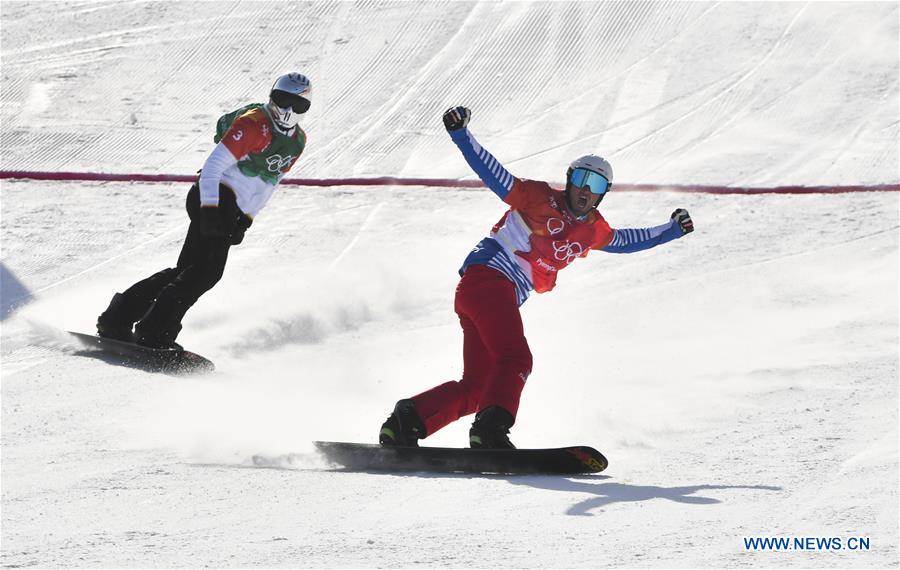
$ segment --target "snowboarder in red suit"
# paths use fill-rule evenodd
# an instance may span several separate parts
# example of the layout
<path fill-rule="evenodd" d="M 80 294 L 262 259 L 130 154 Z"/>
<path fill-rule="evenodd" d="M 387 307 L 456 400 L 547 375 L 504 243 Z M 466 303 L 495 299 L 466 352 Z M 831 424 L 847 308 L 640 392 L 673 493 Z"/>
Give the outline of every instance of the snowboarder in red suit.
<path fill-rule="evenodd" d="M 378 434 L 383 446 L 411 446 L 459 418 L 476 413 L 469 439 L 471 448 L 514 449 L 508 434 L 516 419 L 521 394 L 533 366 L 519 310 L 532 290 L 544 294 L 555 287 L 558 272 L 593 250 L 615 253 L 629 253 L 644 250 L 681 237 L 694 230 L 688 211 L 678 208 L 664 224 L 650 228 L 613 229 L 595 208 L 612 187 L 613 174 L 610 162 L 597 155 L 585 155 L 570 163 L 565 190 L 557 190 L 545 182 L 516 178 L 479 144 L 467 127 L 472 112 L 464 107 L 454 107 L 443 114 L 444 125 L 468 164 L 488 187 L 511 207 L 469 254 L 459 272 L 462 277 L 456 289 L 455 308 L 464 334 L 462 378 L 441 384 L 410 398 L 399 401 Z"/>

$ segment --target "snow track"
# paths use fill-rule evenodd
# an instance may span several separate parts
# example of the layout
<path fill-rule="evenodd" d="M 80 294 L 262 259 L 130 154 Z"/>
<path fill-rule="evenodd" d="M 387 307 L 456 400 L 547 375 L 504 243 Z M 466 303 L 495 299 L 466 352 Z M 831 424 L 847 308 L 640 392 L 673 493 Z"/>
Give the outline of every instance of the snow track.
<path fill-rule="evenodd" d="M 729 195 L 611 192 L 602 213 L 616 228 L 661 224 L 677 206 L 690 209 L 698 231 L 685 239 L 635 255 L 594 254 L 560 275 L 558 291 L 529 299 L 522 312 L 535 363 L 512 436 L 519 446 L 594 445 L 611 460 L 604 475 L 581 478 L 359 474 L 335 472 L 311 451 L 311 440 L 372 441 L 395 400 L 461 375 L 461 333 L 451 308 L 458 264 L 505 210 L 490 191 L 398 186 L 282 187 L 230 257 L 225 277 L 188 315 L 181 341 L 218 364 L 212 375 L 174 378 L 80 357 L 64 330 L 89 330 L 114 291 L 175 262 L 185 226 L 184 183 L 2 181 L 2 565 L 10 567 L 895 567 L 898 563 L 898 193 L 817 195 Z M 619 182 L 739 186 L 898 184 L 898 6 L 894 3 L 313 3 L 231 2 L 60 2 L 52 5 L 4 2 L 3 8 L 2 170 L 193 174 L 212 146 L 212 124 L 221 112 L 263 95 L 275 73 L 298 67 L 314 79 L 314 104 L 306 122 L 311 142 L 292 177 L 472 177 L 440 123 L 440 112 L 454 103 L 473 107 L 472 131 L 515 175 L 560 181 L 572 156 L 593 150 L 611 156 Z M 870 537 L 869 551 L 748 551 L 744 537 Z M 462 420 L 428 439 L 430 445 L 462 446 L 469 423 Z M 287 458 L 269 469 L 253 466 L 256 453 Z"/>

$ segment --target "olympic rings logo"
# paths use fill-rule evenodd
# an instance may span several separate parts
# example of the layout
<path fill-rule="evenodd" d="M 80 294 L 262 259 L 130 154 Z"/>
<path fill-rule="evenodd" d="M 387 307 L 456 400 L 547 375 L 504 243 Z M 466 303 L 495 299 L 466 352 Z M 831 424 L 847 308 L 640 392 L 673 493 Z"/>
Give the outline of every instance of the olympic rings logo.
<path fill-rule="evenodd" d="M 571 263 L 575 258 L 581 256 L 584 252 L 582 245 L 578 242 L 563 242 L 560 246 L 560 242 L 554 241 L 553 240 L 552 245 L 554 252 L 554 256 L 558 261 L 563 261 L 567 264 Z"/>
<path fill-rule="evenodd" d="M 289 167 L 293 160 L 293 156 L 289 155 L 285 157 L 276 154 L 266 159 L 269 172 L 281 172 L 284 168 Z"/>

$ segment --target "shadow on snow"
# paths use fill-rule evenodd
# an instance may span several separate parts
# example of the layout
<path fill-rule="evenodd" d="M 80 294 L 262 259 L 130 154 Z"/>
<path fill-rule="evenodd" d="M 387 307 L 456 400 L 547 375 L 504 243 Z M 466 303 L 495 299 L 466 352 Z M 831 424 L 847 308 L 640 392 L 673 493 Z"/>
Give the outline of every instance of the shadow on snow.
<path fill-rule="evenodd" d="M 548 477 L 517 477 L 508 479 L 511 484 L 533 487 L 539 489 L 559 491 L 570 493 L 584 493 L 593 496 L 570 507 L 565 513 L 572 515 L 593 516 L 590 511 L 616 503 L 645 501 L 655 499 L 664 499 L 686 504 L 705 505 L 722 503 L 721 500 L 707 496 L 695 496 L 697 492 L 736 489 L 744 489 L 768 491 L 780 491 L 781 487 L 761 485 L 698 485 L 671 487 L 636 485 L 610 482 L 596 483 L 585 482 L 583 478 L 576 479 Z"/>
<path fill-rule="evenodd" d="M 413 472 L 371 471 L 360 471 L 328 468 L 315 466 L 311 459 L 315 454 L 291 454 L 296 461 L 285 464 L 272 464 L 252 466 L 242 465 L 241 468 L 328 472 L 341 473 L 363 473 L 374 475 L 431 479 L 474 479 L 505 480 L 511 484 L 545 490 L 585 494 L 591 496 L 573 505 L 566 510 L 566 514 L 580 516 L 593 516 L 592 511 L 612 504 L 647 501 L 655 499 L 663 499 L 685 504 L 700 505 L 719 504 L 723 501 L 715 497 L 696 495 L 701 492 L 732 490 L 782 491 L 782 487 L 765 485 L 718 485 L 708 484 L 667 487 L 648 485 L 638 485 L 609 482 L 610 476 L 596 474 L 577 476 L 555 475 L 513 475 L 491 474 Z M 210 464 L 194 464 L 200 466 L 226 466 Z"/>

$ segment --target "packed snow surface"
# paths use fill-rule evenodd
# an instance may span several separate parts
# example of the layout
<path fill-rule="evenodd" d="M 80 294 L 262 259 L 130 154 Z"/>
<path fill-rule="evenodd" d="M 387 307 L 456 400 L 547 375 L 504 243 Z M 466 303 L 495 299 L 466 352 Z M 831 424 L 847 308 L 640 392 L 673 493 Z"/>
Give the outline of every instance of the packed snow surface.
<path fill-rule="evenodd" d="M 176 378 L 83 357 L 65 330 L 89 331 L 113 293 L 175 261 L 186 227 L 183 184 L 3 182 L 2 193 L 2 565 L 12 567 L 469 567 L 896 567 L 898 563 L 898 194 L 728 196 L 611 192 L 600 209 L 615 228 L 663 224 L 677 206 L 691 211 L 697 230 L 687 238 L 632 256 L 595 253 L 564 271 L 553 294 L 533 296 L 521 310 L 535 362 L 511 439 L 521 447 L 593 444 L 611 460 L 602 476 L 567 477 L 348 473 L 335 470 L 312 451 L 313 439 L 371 442 L 395 401 L 461 375 L 461 334 L 452 306 L 459 263 L 506 209 L 490 191 L 399 187 L 281 188 L 231 255 L 224 279 L 189 312 L 179 341 L 216 362 L 217 373 Z M 898 3 L 466 3 L 95 2 L 2 3 L 2 169 L 191 174 L 209 154 L 216 117 L 248 101 L 262 101 L 274 76 L 291 69 L 306 72 L 314 83 L 313 107 L 303 121 L 310 143 L 293 177 L 381 176 L 473 177 L 439 121 L 442 110 L 459 103 L 473 108 L 472 131 L 515 175 L 559 182 L 573 157 L 595 151 L 612 161 L 618 182 L 748 186 L 898 184 Z M 841 537 L 843 550 L 747 550 L 745 537 Z M 466 418 L 425 440 L 427 445 L 464 446 L 469 422 Z M 295 454 L 280 470 L 253 467 L 253 454 Z M 850 538 L 869 538 L 869 550 L 848 550 Z"/>

